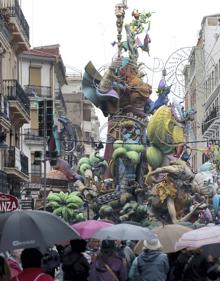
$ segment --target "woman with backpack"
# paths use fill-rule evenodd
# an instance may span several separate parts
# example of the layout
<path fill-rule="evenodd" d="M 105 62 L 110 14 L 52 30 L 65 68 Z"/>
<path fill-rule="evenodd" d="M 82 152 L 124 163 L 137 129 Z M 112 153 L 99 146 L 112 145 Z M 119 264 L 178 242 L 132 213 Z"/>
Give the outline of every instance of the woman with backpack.
<path fill-rule="evenodd" d="M 89 271 L 90 267 L 88 262 L 87 260 L 82 253 L 85 252 L 87 242 L 84 240 L 71 240 L 70 242 L 70 246 L 65 248 L 62 255 L 62 263 L 63 277 L 63 281 L 87 281 L 87 279 L 89 275 Z"/>

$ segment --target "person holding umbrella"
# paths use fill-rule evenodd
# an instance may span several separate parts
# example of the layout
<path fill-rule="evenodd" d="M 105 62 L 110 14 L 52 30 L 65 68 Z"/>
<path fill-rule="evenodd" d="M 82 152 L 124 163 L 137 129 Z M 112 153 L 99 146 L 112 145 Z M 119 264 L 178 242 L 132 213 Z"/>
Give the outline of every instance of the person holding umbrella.
<path fill-rule="evenodd" d="M 143 252 L 137 257 L 136 257 L 131 266 L 129 273 L 129 281 L 166 281 L 168 272 L 169 272 L 169 264 L 167 255 L 162 252 L 161 249 L 162 247 L 158 238 L 151 238 L 153 239 L 146 240 L 144 241 L 143 246 Z"/>

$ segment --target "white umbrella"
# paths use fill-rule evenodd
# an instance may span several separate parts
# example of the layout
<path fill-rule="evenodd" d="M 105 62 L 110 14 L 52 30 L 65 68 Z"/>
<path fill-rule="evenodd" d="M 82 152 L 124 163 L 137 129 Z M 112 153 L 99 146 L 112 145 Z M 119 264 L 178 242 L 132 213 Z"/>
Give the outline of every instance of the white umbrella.
<path fill-rule="evenodd" d="M 220 226 L 218 225 L 214 226 L 208 226 L 204 227 L 184 233 L 176 244 L 176 247 L 188 247 L 197 248 L 202 247 L 202 246 L 211 244 L 220 243 Z"/>
<path fill-rule="evenodd" d="M 97 231 L 92 237 L 93 239 L 102 240 L 144 240 L 151 239 L 155 237 L 154 233 L 149 229 L 145 227 L 138 226 L 130 224 L 123 223 L 121 224 L 113 225 L 106 228 L 103 228 Z"/>

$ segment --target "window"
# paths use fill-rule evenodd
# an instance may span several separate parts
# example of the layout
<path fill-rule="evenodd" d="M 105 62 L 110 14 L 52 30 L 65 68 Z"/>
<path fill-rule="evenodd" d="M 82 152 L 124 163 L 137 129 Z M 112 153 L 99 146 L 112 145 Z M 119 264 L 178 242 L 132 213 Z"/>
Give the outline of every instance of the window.
<path fill-rule="evenodd" d="M 218 78 L 220 81 L 220 61 L 219 59 L 218 66 Z"/>
<path fill-rule="evenodd" d="M 217 85 L 218 79 L 218 65 L 216 65 L 215 68 L 215 87 Z"/>
<path fill-rule="evenodd" d="M 90 142 L 91 140 L 91 133 L 89 132 L 84 132 L 84 141 Z"/>
<path fill-rule="evenodd" d="M 91 105 L 87 104 L 83 104 L 83 121 L 91 121 Z"/>
<path fill-rule="evenodd" d="M 38 96 L 41 96 L 41 69 L 42 68 L 38 67 L 31 66 L 29 69 L 30 76 L 29 80 L 30 80 L 29 82 L 30 86 L 34 86 L 34 90 Z"/>
<path fill-rule="evenodd" d="M 205 81 L 205 96 L 206 100 L 208 96 L 208 83 L 209 82 Z"/>
<path fill-rule="evenodd" d="M 36 165 L 32 164 L 31 167 L 31 175 L 34 176 L 39 176 L 40 178 L 41 174 L 41 165 Z"/>
<path fill-rule="evenodd" d="M 218 25 L 218 21 L 217 17 L 210 17 L 209 19 L 208 17 L 207 23 L 208 21 L 208 26 L 217 26 Z"/>
<path fill-rule="evenodd" d="M 211 77 L 209 77 L 208 80 L 208 96 L 210 96 L 211 92 Z"/>
<path fill-rule="evenodd" d="M 31 175 L 34 176 L 41 176 L 42 172 L 41 174 L 41 162 L 39 162 L 39 160 L 41 157 L 41 151 L 36 151 L 31 153 Z"/>
<path fill-rule="evenodd" d="M 211 91 L 215 90 L 214 89 L 215 82 L 214 81 L 214 71 L 212 71 L 211 76 Z"/>

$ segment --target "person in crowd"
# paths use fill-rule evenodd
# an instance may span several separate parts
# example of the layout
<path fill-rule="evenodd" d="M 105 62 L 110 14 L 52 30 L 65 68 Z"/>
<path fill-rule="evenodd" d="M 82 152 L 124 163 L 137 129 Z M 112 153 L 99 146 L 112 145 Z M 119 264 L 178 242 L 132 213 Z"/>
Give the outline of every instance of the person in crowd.
<path fill-rule="evenodd" d="M 89 281 L 126 281 L 127 279 L 127 271 L 122 259 L 118 254 L 116 249 L 115 242 L 110 240 L 103 240 L 101 246 L 99 254 L 98 254 L 96 259 L 92 263 L 89 277 Z"/>
<path fill-rule="evenodd" d="M 202 254 L 202 252 L 201 248 L 193 248 L 189 249 L 185 249 L 181 251 L 183 252 L 178 256 L 175 267 L 173 273 L 175 277 L 175 280 L 188 281 L 206 281 L 207 279 L 207 272 L 209 268 L 212 263 Z"/>
<path fill-rule="evenodd" d="M 70 243 L 70 248 L 69 246 L 64 249 L 62 256 L 62 263 L 63 277 L 63 281 L 86 281 L 89 275 L 89 271 L 90 267 L 88 262 L 84 255 L 83 254 L 86 250 L 86 246 L 87 242 L 85 240 L 81 240 L 77 239 L 78 240 L 71 240 Z"/>
<path fill-rule="evenodd" d="M 174 275 L 174 272 L 176 264 L 178 257 L 179 256 L 181 252 L 180 251 L 176 251 L 178 252 L 170 253 L 167 254 L 169 263 L 169 270 L 167 278 L 167 281 L 176 281 L 176 279 Z"/>
<path fill-rule="evenodd" d="M 12 278 L 16 276 L 22 272 L 22 269 L 20 263 L 11 255 L 7 258 L 7 262 L 10 270 L 11 275 L 11 279 Z"/>
<path fill-rule="evenodd" d="M 59 253 L 55 250 L 51 248 L 49 248 L 43 256 L 42 259 L 42 266 L 46 273 L 47 273 L 53 277 L 54 279 L 55 275 L 56 269 L 59 269 L 60 263 L 60 257 Z"/>
<path fill-rule="evenodd" d="M 131 266 L 129 273 L 129 281 L 166 281 L 168 272 L 169 272 L 169 264 L 167 255 L 162 252 L 161 249 L 162 247 L 160 241 L 156 238 L 152 238 L 154 239 L 145 240 L 143 243 L 143 250 L 141 254 L 137 257 L 134 260 Z"/>
<path fill-rule="evenodd" d="M 90 264 L 95 260 L 100 249 L 101 241 L 99 240 L 94 239 L 90 239 L 87 244 L 87 248 L 86 253 L 85 251 L 86 257 L 87 259 Z"/>
<path fill-rule="evenodd" d="M 10 270 L 9 266 L 6 260 L 3 256 L 0 256 L 0 281 L 9 281 L 11 277 Z"/>
<path fill-rule="evenodd" d="M 208 260 L 210 264 L 210 265 L 207 271 L 207 277 L 211 280 L 215 280 L 219 278 L 220 276 L 220 259 L 218 258 L 219 259 L 214 259 L 214 257 L 210 256 L 209 255 Z"/>
<path fill-rule="evenodd" d="M 132 263 L 135 258 L 135 255 L 133 251 L 130 246 L 129 247 L 126 241 L 119 240 L 121 241 L 117 240 L 119 241 L 116 241 L 116 244 L 119 256 L 121 256 L 121 257 L 123 260 L 127 268 L 127 270 L 129 270 Z"/>
<path fill-rule="evenodd" d="M 34 248 L 27 248 L 29 249 L 24 249 L 21 254 L 21 262 L 23 270 L 21 273 L 11 279 L 11 281 L 53 281 L 54 279 L 49 275 L 45 273 L 41 266 L 42 256 L 42 254 L 38 249 Z"/>

